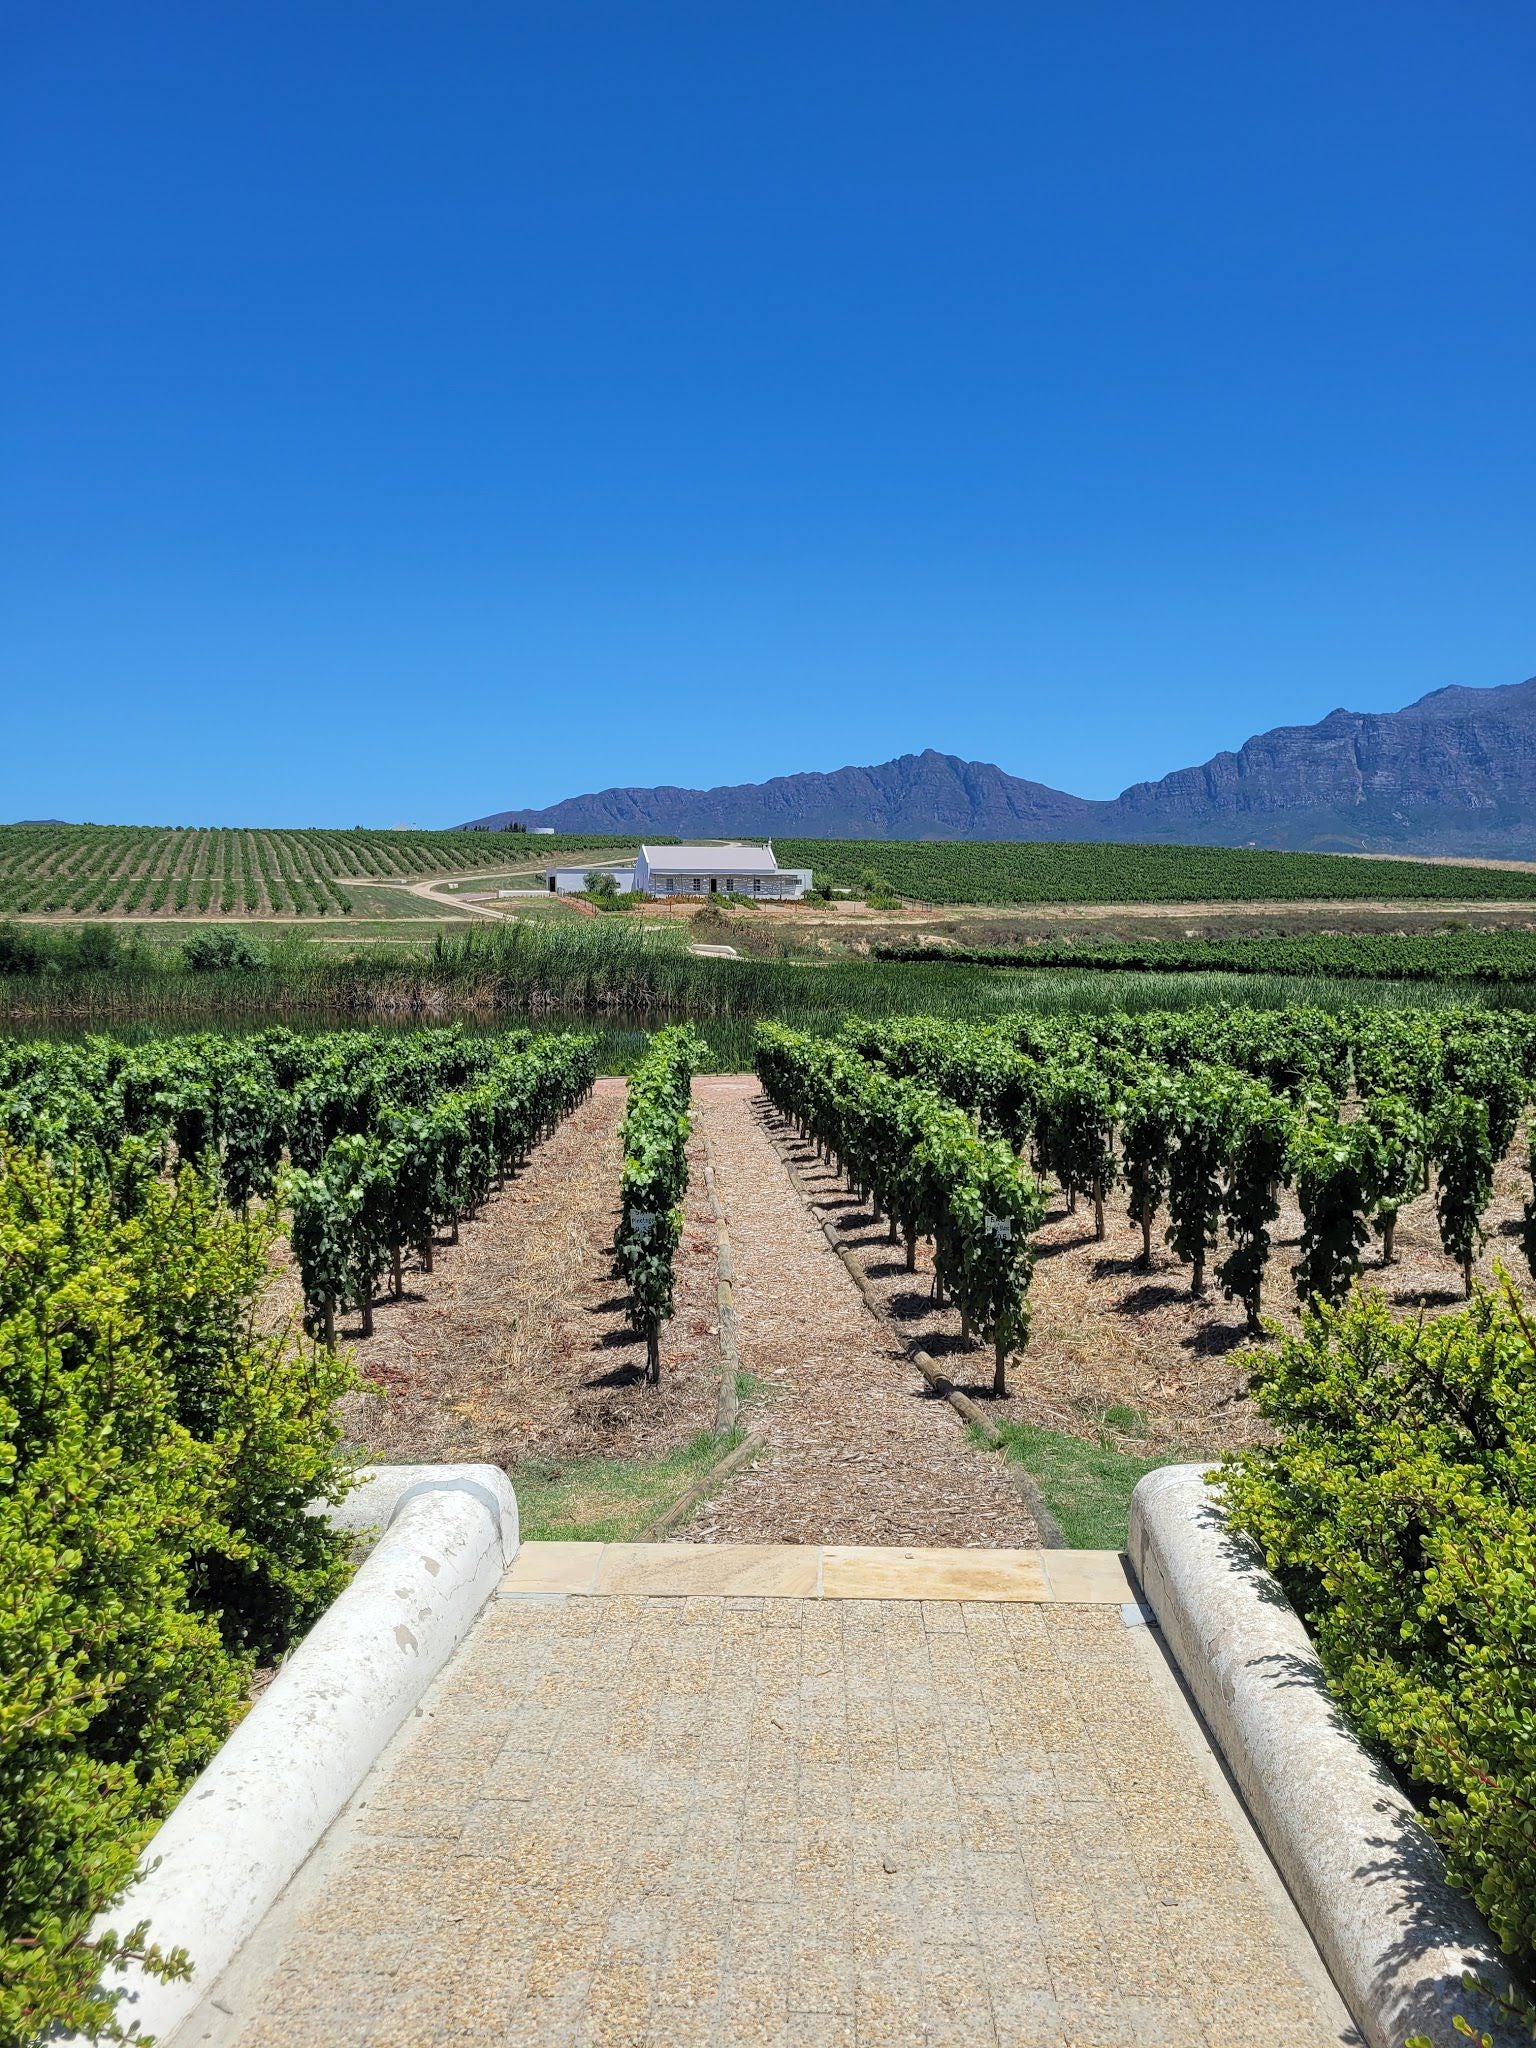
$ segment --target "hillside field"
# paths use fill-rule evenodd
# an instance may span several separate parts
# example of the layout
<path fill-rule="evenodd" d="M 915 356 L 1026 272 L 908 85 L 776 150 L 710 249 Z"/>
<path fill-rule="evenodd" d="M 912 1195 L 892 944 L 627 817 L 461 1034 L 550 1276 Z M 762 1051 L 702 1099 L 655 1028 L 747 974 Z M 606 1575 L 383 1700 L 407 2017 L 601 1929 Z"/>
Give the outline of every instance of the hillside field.
<path fill-rule="evenodd" d="M 636 850 L 634 839 L 455 832 L 186 828 L 39 824 L 0 827 L 0 917 L 335 919 L 451 917 L 461 912 L 454 895 L 536 880 L 539 867 L 551 858 L 624 857 Z M 1353 902 L 1422 903 L 1536 902 L 1536 870 L 1314 854 L 1152 845 L 783 839 L 774 842 L 781 862 L 814 870 L 819 880 L 855 890 L 871 870 L 902 898 L 928 905 L 1132 904 Z M 435 879 L 443 883 L 441 906 L 412 887 Z"/>
<path fill-rule="evenodd" d="M 898 895 L 931 904 L 1142 903 L 1341 901 L 1508 900 L 1536 898 L 1536 871 L 1341 855 L 1149 844 L 943 841 L 863 841 L 784 839 L 773 842 L 785 865 L 807 867 L 835 885 L 854 887 L 868 870 L 877 873 Z"/>
<path fill-rule="evenodd" d="M 530 865 L 575 849 L 618 852 L 634 842 L 457 832 L 16 825 L 0 827 L 0 915 L 294 917 L 417 914 L 407 885 L 424 879 L 507 866 L 510 858 Z"/>

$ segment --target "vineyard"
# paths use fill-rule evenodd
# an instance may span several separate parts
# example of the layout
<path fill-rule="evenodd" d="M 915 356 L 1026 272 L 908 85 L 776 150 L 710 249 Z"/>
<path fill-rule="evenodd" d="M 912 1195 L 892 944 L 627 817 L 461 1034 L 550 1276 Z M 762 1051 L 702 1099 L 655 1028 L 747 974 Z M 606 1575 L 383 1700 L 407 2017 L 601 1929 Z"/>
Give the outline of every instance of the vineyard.
<path fill-rule="evenodd" d="M 430 1273 L 436 1233 L 458 1228 L 593 1087 L 593 1042 L 570 1036 L 473 1040 L 454 1030 L 393 1039 L 357 1032 L 302 1039 L 280 1029 L 243 1042 L 210 1035 L 143 1046 L 18 1044 L 0 1049 L 0 1544 L 6 1589 L 0 1648 L 0 2036 L 21 2043 L 66 2033 L 122 2039 L 97 1974 L 117 1957 L 144 1953 L 142 1931 L 87 1942 L 89 1924 L 131 1876 L 138 1846 L 245 1710 L 258 1661 L 275 1661 L 322 1612 L 350 1574 L 346 1541 L 308 1504 L 341 1498 L 349 1483 L 335 1407 L 354 1377 L 335 1344 L 337 1308 L 355 1304 L 367 1333 L 384 1273 L 398 1296 L 407 1251 Z M 265 1307 L 284 1212 L 304 1300 L 304 1334 Z M 152 1971 L 174 1966 L 148 1950 Z"/>
<path fill-rule="evenodd" d="M 1379 1237 L 1382 1264 L 1391 1264 L 1399 1212 L 1432 1188 L 1442 1254 L 1468 1294 L 1498 1165 L 1511 1148 L 1536 1085 L 1536 1031 L 1526 1019 L 1451 1012 L 1431 1015 L 1215 1010 L 1078 1020 L 1026 1017 L 991 1028 L 918 1019 L 847 1023 L 836 1040 L 762 1027 L 756 1063 L 766 1092 L 888 1221 L 912 1271 L 918 1237 L 931 1239 L 936 1287 L 951 1292 L 970 1330 L 994 1343 L 997 1393 L 1004 1392 L 1006 1357 L 1029 1330 L 1030 1234 L 1041 1219 L 1040 1181 L 1060 1187 L 1070 1213 L 1091 1204 L 1096 1241 L 1106 1238 L 1106 1202 L 1120 1188 L 1150 1269 L 1156 1231 L 1188 1270 L 1189 1295 L 1204 1298 L 1213 1281 L 1257 1335 L 1274 1257 L 1281 1191 L 1291 1191 L 1300 1212 L 1296 1256 L 1282 1280 L 1293 1302 L 1340 1302 L 1363 1270 L 1363 1247 Z M 1536 1273 L 1536 1174 L 1522 1232 L 1525 1258 Z"/>
<path fill-rule="evenodd" d="M 1359 901 L 1524 901 L 1536 898 L 1536 872 L 1333 855 L 1165 845 L 955 841 L 877 842 L 785 838 L 774 842 L 779 859 L 789 865 L 813 868 L 818 880 L 856 890 L 869 870 L 898 895 L 931 904 L 966 904 Z"/>
<path fill-rule="evenodd" d="M 353 914 L 356 888 L 540 862 L 569 850 L 632 852 L 632 837 L 499 835 L 471 832 L 185 828 L 37 824 L 0 827 L 0 916 L 229 917 L 343 917 Z M 1434 863 L 1218 848 L 1017 842 L 785 840 L 774 842 L 782 862 L 813 869 L 819 881 L 858 890 L 871 870 L 898 895 L 933 904 L 1410 901 L 1417 902 L 1536 900 L 1536 873 Z"/>
<path fill-rule="evenodd" d="M 39 824 L 0 827 L 0 915 L 334 917 L 353 913 L 349 885 L 411 881 L 424 876 L 489 868 L 513 849 L 528 848 L 531 861 L 559 852 L 565 844 L 598 845 L 591 837 L 569 842 L 558 837 L 508 838 L 477 833 L 351 830 L 256 830 Z"/>
<path fill-rule="evenodd" d="M 734 1498 L 731 1540 L 774 1541 L 866 1500 L 922 1501 L 927 1530 L 1016 1545 L 1018 1496 L 939 1404 L 911 1399 L 897 1327 L 943 1352 L 958 1385 L 976 1356 L 1005 1448 L 1064 1398 L 1060 1316 L 1074 1264 L 1100 1289 L 1116 1381 L 1085 1422 L 1097 1455 L 1137 1472 L 1198 1438 L 1184 1384 L 1224 1407 L 1215 1450 L 1254 1442 L 1246 1366 L 1205 1341 L 1225 1299 L 1234 1342 L 1285 1332 L 1256 1362 L 1257 1386 L 1276 1412 L 1301 1393 L 1298 1360 L 1328 1367 L 1334 1306 L 1401 1372 L 1438 1359 L 1461 1319 L 1424 1313 L 1470 1297 L 1490 1229 L 1512 1238 L 1536 1273 L 1536 1161 L 1512 1162 L 1536 1088 L 1536 1018 L 1486 1009 L 1209 1007 L 955 1020 L 923 1015 L 756 1027 L 755 1060 L 766 1108 L 745 1080 L 695 1083 L 707 1047 L 686 1025 L 649 1036 L 625 1091 L 596 1086 L 596 1041 L 580 1033 L 340 1030 L 0 1044 L 0 1457 L 0 1552 L 12 1598 L 0 1682 L 0 1756 L 14 1793 L 0 1828 L 0 2014 L 26 2012 L 18 2040 L 92 2021 L 94 1953 L 78 1937 L 131 1869 L 134 1846 L 239 1715 L 256 1658 L 277 1658 L 346 1577 L 346 1556 L 305 1502 L 346 1489 L 340 1419 L 388 1389 L 408 1431 L 413 1399 L 463 1411 L 464 1381 L 423 1394 L 424 1330 L 457 1355 L 468 1333 L 498 1358 L 531 1301 L 506 1286 L 537 1255 L 554 1261 L 578 1335 L 561 1360 L 575 1443 L 656 1443 L 680 1475 L 721 1452 L 708 1424 L 721 1368 L 713 1229 L 690 1200 L 689 1147 L 697 1122 L 740 1249 L 741 1341 L 758 1373 L 802 1373 L 777 1412 L 788 1448 Z M 1189 1321 L 1156 1363 L 1182 1433 L 1146 1434 L 1145 1329 L 1175 1292 Z M 784 1219 L 795 1176 L 871 1283 L 870 1317 L 819 1240 Z M 1403 1316 L 1381 1290 L 1405 1252 L 1422 1267 L 1428 1228 L 1439 1272 Z M 444 1303 L 491 1247 L 502 1258 L 454 1322 Z M 489 1417 L 498 1444 L 527 1445 L 537 1425 L 526 1408 Z M 522 1387 L 543 1414 L 550 1354 L 536 1351 Z M 517 1239 L 496 1223 L 546 1174 Z M 69 1712 L 42 1713 L 52 1670 L 69 1679 Z M 1124 1454 L 1102 1437 L 1112 1416 L 1140 1439 Z M 516 1469 L 530 1502 L 554 1463 Z M 362 1377 L 336 1346 L 350 1312 Z M 560 1266 L 571 1227 L 596 1258 Z M 859 1478 L 862 1460 L 888 1467 L 889 1488 Z M 1526 1312 L 1510 1291 L 1508 1343 Z M 898 1522 L 881 1540 L 927 1541 Z"/>
<path fill-rule="evenodd" d="M 870 949 L 876 959 L 908 965 L 941 964 L 1028 970 L 1060 969 L 1110 972 L 1209 973 L 1310 976 L 1342 981 L 1468 982 L 1506 986 L 1536 980 L 1536 932 L 1454 931 L 1410 936 L 1396 933 L 1298 934 L 1222 939 L 1159 939 L 1130 942 L 1041 943 L 1009 948 L 878 944 Z"/>
<path fill-rule="evenodd" d="M 78 1046 L 25 1042 L 0 1048 L 0 1142 L 71 1164 L 82 1187 L 107 1190 L 118 1213 L 133 1214 L 146 1189 L 174 1167 L 197 1175 L 216 1199 L 243 1213 L 254 1203 L 280 1197 L 291 1218 L 291 1242 L 311 1333 L 333 1345 L 337 1307 L 356 1305 L 369 1332 L 375 1295 L 387 1269 L 398 1297 L 407 1250 L 431 1271 L 435 1230 L 458 1227 L 592 1087 L 596 1066 L 592 1040 L 564 1035 L 473 1038 L 449 1029 L 405 1038 L 347 1031 L 304 1038 L 280 1029 L 241 1041 L 210 1034 L 131 1048 L 99 1039 Z"/>
<path fill-rule="evenodd" d="M 656 1035 L 631 1077 L 621 1139 L 624 1158 L 621 1183 L 621 1215 L 615 1241 L 615 1274 L 629 1283 L 629 1322 L 647 1341 L 647 1379 L 654 1385 L 660 1381 L 659 1334 L 674 1309 L 676 1255 L 683 1225 L 683 1201 L 688 1185 L 687 1144 L 691 1129 L 691 1082 L 705 1048 L 687 1027 L 673 1027 Z"/>

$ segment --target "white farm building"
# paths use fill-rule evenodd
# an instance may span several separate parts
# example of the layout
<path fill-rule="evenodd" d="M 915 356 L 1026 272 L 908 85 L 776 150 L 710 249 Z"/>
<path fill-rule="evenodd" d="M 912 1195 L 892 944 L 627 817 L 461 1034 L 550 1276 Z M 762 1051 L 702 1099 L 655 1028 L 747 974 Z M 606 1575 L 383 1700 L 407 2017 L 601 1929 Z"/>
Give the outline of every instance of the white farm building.
<path fill-rule="evenodd" d="M 762 900 L 799 900 L 813 883 L 811 870 L 780 868 L 771 845 L 732 843 L 714 845 L 642 846 L 632 866 L 595 862 L 579 867 L 553 867 L 545 872 L 550 893 L 581 893 L 587 886 L 587 876 L 595 871 L 611 874 L 620 894 L 635 891 L 656 897 L 734 894 Z"/>

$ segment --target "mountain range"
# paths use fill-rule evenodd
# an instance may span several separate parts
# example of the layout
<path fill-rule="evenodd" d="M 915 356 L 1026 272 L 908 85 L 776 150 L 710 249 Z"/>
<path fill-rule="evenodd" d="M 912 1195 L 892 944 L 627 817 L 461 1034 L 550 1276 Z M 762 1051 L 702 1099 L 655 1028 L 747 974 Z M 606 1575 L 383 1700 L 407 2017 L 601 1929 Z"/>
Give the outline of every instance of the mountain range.
<path fill-rule="evenodd" d="M 557 831 L 718 837 L 1140 841 L 1495 857 L 1530 857 L 1536 850 L 1536 683 L 1536 678 L 1498 688 L 1444 687 L 1393 713 L 1367 714 L 1338 709 L 1313 725 L 1274 728 L 1199 765 L 1128 787 L 1115 800 L 1087 800 L 981 763 L 929 749 L 872 766 L 792 774 L 762 782 L 712 788 L 612 788 L 545 807 L 508 810 L 472 821 L 468 829 L 551 826 Z"/>

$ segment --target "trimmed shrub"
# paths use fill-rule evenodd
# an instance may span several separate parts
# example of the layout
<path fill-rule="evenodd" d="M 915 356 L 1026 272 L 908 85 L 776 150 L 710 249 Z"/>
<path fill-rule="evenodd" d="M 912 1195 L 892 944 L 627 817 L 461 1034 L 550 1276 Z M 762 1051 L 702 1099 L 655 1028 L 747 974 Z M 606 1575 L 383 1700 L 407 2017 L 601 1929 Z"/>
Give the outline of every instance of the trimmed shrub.
<path fill-rule="evenodd" d="M 116 1215 L 111 1192 L 120 1175 L 86 1177 L 25 1152 L 0 1157 L 0 2024 L 0 2043 L 23 2044 L 75 2030 L 123 2038 L 98 1980 L 107 1963 L 137 1954 L 166 1974 L 185 1969 L 185 1959 L 147 1949 L 144 1926 L 92 1942 L 91 1921 L 123 1891 L 145 1839 L 243 1712 L 256 1661 L 277 1655 L 337 1591 L 347 1572 L 343 1540 L 305 1506 L 345 1490 L 330 1405 L 351 1379 L 348 1367 L 281 1332 L 260 1333 L 253 1314 L 274 1232 L 271 1217 L 233 1218 L 189 1168 L 173 1184 L 134 1177 L 135 1213 Z"/>
<path fill-rule="evenodd" d="M 1275 1355 L 1250 1359 L 1259 1408 L 1279 1430 L 1278 1443 L 1233 1455 L 1217 1480 L 1231 1524 L 1256 1540 L 1310 1629 L 1330 1683 L 1355 1730 L 1395 1769 L 1417 1800 L 1454 1880 L 1469 1892 L 1516 1966 L 1530 1973 L 1536 1952 L 1536 1332 L 1507 1280 L 1498 1290 L 1477 1289 L 1467 1309 L 1432 1322 L 1395 1322 L 1379 1294 L 1360 1292 L 1339 1308 L 1316 1305 Z"/>
<path fill-rule="evenodd" d="M 237 929 L 225 927 L 205 927 L 190 934 L 181 946 L 182 960 L 194 972 L 250 971 L 262 964 L 260 956 L 247 935 Z"/>

